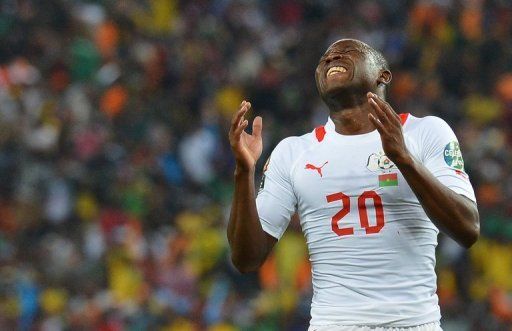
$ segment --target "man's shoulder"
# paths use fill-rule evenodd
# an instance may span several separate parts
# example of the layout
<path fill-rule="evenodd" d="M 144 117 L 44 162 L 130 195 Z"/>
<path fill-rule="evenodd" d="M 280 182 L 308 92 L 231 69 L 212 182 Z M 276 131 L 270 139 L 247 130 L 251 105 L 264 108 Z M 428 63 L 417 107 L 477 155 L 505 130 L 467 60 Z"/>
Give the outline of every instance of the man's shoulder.
<path fill-rule="evenodd" d="M 314 146 L 315 142 L 319 142 L 318 141 L 315 136 L 315 130 L 312 131 L 299 136 L 290 136 L 283 139 L 276 145 L 272 154 L 274 156 L 278 155 L 291 160 L 296 159 L 300 155 Z"/>
<path fill-rule="evenodd" d="M 430 115 L 422 117 L 417 117 L 411 114 L 407 114 L 407 119 L 403 126 L 406 128 L 412 128 L 433 126 L 440 125 L 446 125 L 446 121 L 439 117 L 438 116 Z M 403 116 L 402 113 L 401 116 Z"/>
<path fill-rule="evenodd" d="M 296 136 L 290 136 L 283 139 L 279 142 L 277 146 L 281 146 L 280 145 L 288 147 L 306 148 L 311 147 L 314 143 L 320 140 L 316 137 L 320 135 L 322 136 L 322 140 L 325 133 L 318 133 L 318 131 L 324 131 L 323 127 L 318 127 L 312 131 Z"/>
<path fill-rule="evenodd" d="M 418 117 L 408 114 L 406 122 L 404 124 L 404 131 L 410 133 L 419 133 L 417 134 L 432 132 L 436 132 L 440 130 L 444 131 L 445 130 L 451 130 L 450 126 L 446 121 L 439 117 L 430 115 L 423 117 Z"/>

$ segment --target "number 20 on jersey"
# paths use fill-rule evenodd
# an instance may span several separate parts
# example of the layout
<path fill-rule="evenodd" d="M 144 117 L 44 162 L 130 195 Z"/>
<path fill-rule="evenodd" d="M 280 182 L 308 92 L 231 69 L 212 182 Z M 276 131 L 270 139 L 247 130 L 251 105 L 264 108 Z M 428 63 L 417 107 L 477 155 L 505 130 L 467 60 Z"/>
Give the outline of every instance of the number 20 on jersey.
<path fill-rule="evenodd" d="M 358 211 L 361 228 L 365 228 L 366 234 L 372 234 L 379 233 L 384 226 L 385 223 L 383 206 L 381 197 L 374 191 L 364 191 L 358 198 Z M 341 221 L 351 210 L 350 198 L 342 192 L 338 192 L 326 196 L 327 203 L 330 203 L 340 201 L 342 205 L 342 209 L 340 210 L 332 217 L 331 222 L 332 230 L 339 236 L 354 235 L 354 227 L 342 227 Z M 366 204 L 367 200 L 372 200 L 375 209 L 376 221 L 374 225 L 370 225 Z"/>

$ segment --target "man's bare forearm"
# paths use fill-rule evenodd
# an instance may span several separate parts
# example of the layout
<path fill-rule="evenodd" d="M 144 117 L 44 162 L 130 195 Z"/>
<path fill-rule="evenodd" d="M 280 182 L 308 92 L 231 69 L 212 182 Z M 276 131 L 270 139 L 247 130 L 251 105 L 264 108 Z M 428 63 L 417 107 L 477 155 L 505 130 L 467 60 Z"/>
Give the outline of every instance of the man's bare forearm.
<path fill-rule="evenodd" d="M 235 171 L 235 188 L 230 217 L 227 231 L 229 243 L 232 251 L 231 256 L 233 262 L 239 271 L 244 272 L 249 272 L 258 269 L 264 261 L 277 240 L 263 231 L 260 223 L 255 201 L 254 168 L 248 170 L 238 167 Z"/>
<path fill-rule="evenodd" d="M 474 244 L 478 238 L 480 230 L 478 210 L 475 203 L 463 196 L 456 193 L 444 185 L 436 178 L 432 175 L 428 169 L 412 157 L 408 157 L 404 160 L 396 163 L 402 174 L 420 202 L 426 213 L 436 226 L 445 232 L 458 242 L 467 248 Z"/>

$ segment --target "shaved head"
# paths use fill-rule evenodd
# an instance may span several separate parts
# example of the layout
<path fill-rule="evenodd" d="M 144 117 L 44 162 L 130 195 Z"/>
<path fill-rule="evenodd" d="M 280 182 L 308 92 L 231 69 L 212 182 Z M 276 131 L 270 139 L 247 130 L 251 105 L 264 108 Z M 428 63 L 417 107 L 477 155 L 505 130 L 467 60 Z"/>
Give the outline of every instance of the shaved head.
<path fill-rule="evenodd" d="M 367 102 L 366 94 L 370 92 L 376 93 L 385 99 L 387 85 L 391 82 L 392 76 L 387 62 L 382 53 L 365 43 L 361 41 L 353 39 L 342 39 L 331 44 L 319 61 L 315 75 L 318 90 L 322 98 L 331 109 L 344 109 L 363 104 Z"/>

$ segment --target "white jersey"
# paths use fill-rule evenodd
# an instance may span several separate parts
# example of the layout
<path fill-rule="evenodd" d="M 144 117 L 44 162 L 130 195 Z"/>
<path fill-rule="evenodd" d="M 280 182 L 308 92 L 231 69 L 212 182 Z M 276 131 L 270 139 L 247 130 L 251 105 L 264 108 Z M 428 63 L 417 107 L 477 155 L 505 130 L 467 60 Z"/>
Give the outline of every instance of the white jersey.
<path fill-rule="evenodd" d="M 384 154 L 379 133 L 375 131 L 359 135 L 342 135 L 335 132 L 334 124 L 330 118 L 326 125 L 300 137 L 289 137 L 279 143 L 269 159 L 257 198 L 257 207 L 263 230 L 278 239 L 283 235 L 293 214 L 297 211 L 310 254 L 314 294 L 311 307 L 311 325 L 380 325 L 402 327 L 413 326 L 440 321 L 440 312 L 436 290 L 435 258 L 438 230 L 425 213 L 417 198 L 398 169 Z M 463 167 L 463 162 L 456 136 L 446 122 L 437 117 L 418 118 L 407 114 L 401 114 L 405 142 L 409 152 L 427 168 L 442 183 L 454 191 L 476 201 L 473 189 Z"/>

